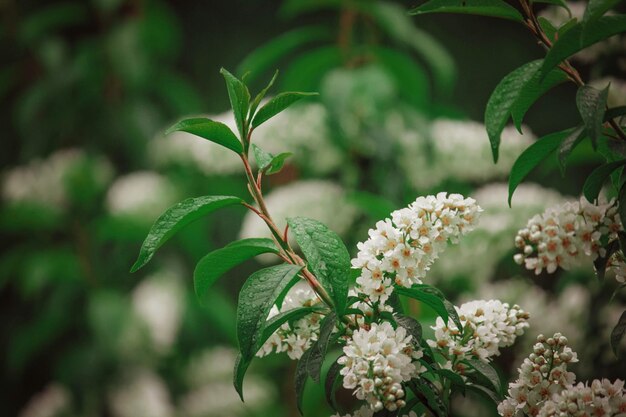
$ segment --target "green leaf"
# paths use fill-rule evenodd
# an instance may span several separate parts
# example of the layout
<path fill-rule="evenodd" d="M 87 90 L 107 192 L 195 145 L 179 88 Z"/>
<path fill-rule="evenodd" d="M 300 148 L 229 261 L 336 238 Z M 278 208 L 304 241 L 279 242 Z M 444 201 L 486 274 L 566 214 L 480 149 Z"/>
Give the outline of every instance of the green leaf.
<path fill-rule="evenodd" d="M 613 351 L 616 356 L 618 356 L 620 342 L 626 333 L 626 311 L 624 311 L 620 317 L 617 324 L 613 329 L 610 336 L 610 343 Z"/>
<path fill-rule="evenodd" d="M 600 91 L 588 85 L 584 85 L 577 90 L 576 101 L 578 109 L 585 126 L 585 128 L 591 139 L 595 147 L 602 131 L 602 126 L 605 109 L 608 96 L 608 86 L 604 89 Z"/>
<path fill-rule="evenodd" d="M 269 167 L 266 172 L 269 176 L 270 175 L 277 173 L 281 171 L 285 163 L 287 158 L 293 155 L 291 152 L 282 152 L 277 155 L 273 156 L 272 161 L 271 159 Z"/>
<path fill-rule="evenodd" d="M 588 201 L 593 203 L 598 197 L 600 191 L 604 183 L 611 174 L 614 171 L 626 164 L 626 160 L 621 160 L 602 165 L 596 168 L 587 178 L 583 187 L 583 192 L 585 197 Z"/>
<path fill-rule="evenodd" d="M 395 290 L 399 295 L 403 295 L 417 300 L 432 308 L 447 324 L 449 319 L 452 319 L 455 324 L 459 329 L 463 328 L 456 311 L 452 305 L 448 302 L 448 304 L 445 303 L 445 298 L 433 292 L 426 291 L 426 288 L 422 287 L 417 287 L 415 286 L 411 288 L 400 287 L 396 286 Z"/>
<path fill-rule="evenodd" d="M 251 143 L 251 145 L 253 152 L 257 165 L 260 170 L 265 170 L 270 164 L 272 160 L 273 155 L 265 151 L 256 145 Z"/>
<path fill-rule="evenodd" d="M 582 19 L 583 26 L 586 26 L 590 22 L 597 19 L 603 15 L 609 10 L 622 1 L 620 0 L 589 0 Z"/>
<path fill-rule="evenodd" d="M 267 85 L 257 95 L 251 103 L 249 113 L 250 115 L 254 115 L 261 101 L 269 90 L 274 84 L 278 76 L 279 71 L 276 70 L 273 76 Z"/>
<path fill-rule="evenodd" d="M 451 381 L 451 383 L 459 388 L 462 394 L 464 394 L 466 385 L 465 380 L 458 374 L 448 369 L 436 369 L 435 372 Z"/>
<path fill-rule="evenodd" d="M 241 400 L 244 401 L 243 394 L 243 380 L 246 372 L 251 362 L 250 360 L 244 360 L 240 352 L 235 361 L 233 376 L 233 384 Z"/>
<path fill-rule="evenodd" d="M 317 341 L 312 345 L 310 350 L 311 352 L 307 361 L 307 371 L 314 382 L 319 383 L 321 374 L 321 368 L 328 349 L 328 346 L 331 339 L 331 335 L 335 327 L 336 316 L 333 312 L 323 319 L 320 325 L 320 332 Z"/>
<path fill-rule="evenodd" d="M 309 349 L 303 353 L 296 366 L 295 375 L 295 383 L 294 381 L 296 396 L 296 402 L 299 413 L 303 416 L 302 408 L 302 404 L 305 385 L 309 375 L 307 371 L 307 366 L 309 357 L 311 354 L 311 349 Z"/>
<path fill-rule="evenodd" d="M 509 190 L 508 203 L 511 207 L 511 202 L 514 192 L 517 187 L 535 167 L 557 149 L 562 140 L 570 134 L 573 129 L 553 133 L 539 139 L 531 145 L 518 157 L 513 166 L 509 178 Z"/>
<path fill-rule="evenodd" d="M 576 24 L 567 31 L 559 36 L 559 38 L 552 46 L 545 57 L 544 62 L 540 71 L 542 76 L 546 76 L 548 72 L 569 57 L 593 44 L 612 36 L 620 33 L 626 30 L 626 15 L 618 15 L 616 16 L 605 16 L 589 22 L 585 28 L 586 37 L 582 37 L 583 27 L 581 23 Z"/>
<path fill-rule="evenodd" d="M 220 277 L 226 272 L 247 260 L 264 253 L 279 253 L 272 239 L 262 238 L 250 238 L 237 241 L 207 254 L 198 262 L 194 271 L 194 284 L 195 292 L 198 298 L 203 301 L 207 295 L 210 288 L 215 282 Z"/>
<path fill-rule="evenodd" d="M 540 16 L 537 20 L 541 28 L 551 42 L 554 42 L 557 34 L 558 30 L 549 20 L 544 17 Z"/>
<path fill-rule="evenodd" d="M 334 397 L 334 392 L 337 381 L 340 379 L 340 370 L 344 367 L 335 361 L 330 367 L 327 373 L 324 386 L 325 390 L 325 397 L 328 404 L 334 411 L 338 411 Z"/>
<path fill-rule="evenodd" d="M 272 306 L 283 289 L 289 285 L 292 280 L 297 279 L 297 275 L 303 267 L 289 264 L 283 264 L 260 270 L 252 274 L 244 284 L 239 295 L 237 310 L 237 335 L 241 357 L 239 368 L 243 368 L 243 370 L 235 373 L 235 387 L 240 396 L 243 397 L 242 387 L 245 370 L 260 347 L 264 329 L 266 324 L 266 319 Z"/>
<path fill-rule="evenodd" d="M 541 60 L 535 60 L 524 65 L 518 68 L 504 77 L 496 87 L 489 99 L 486 107 L 484 119 L 492 150 L 494 162 L 497 162 L 501 134 L 510 116 L 512 107 L 518 99 L 525 85 L 528 84 L 541 66 Z"/>
<path fill-rule="evenodd" d="M 254 49 L 254 51 L 245 57 L 243 61 L 237 66 L 237 73 L 241 75 L 249 71 L 250 75 L 248 79 L 250 82 L 269 69 L 277 66 L 279 60 L 286 55 L 304 45 L 324 40 L 331 40 L 331 34 L 327 28 L 316 26 L 309 26 L 296 29 L 282 34 L 273 38 L 268 42 Z"/>
<path fill-rule="evenodd" d="M 447 410 L 440 397 L 435 390 L 431 382 L 424 378 L 415 381 L 416 395 L 422 402 L 427 402 L 431 409 L 435 411 L 437 417 L 446 417 L 448 414 Z"/>
<path fill-rule="evenodd" d="M 247 88 L 242 81 L 237 78 L 225 69 L 221 68 L 220 72 L 223 76 L 226 82 L 229 99 L 233 110 L 237 126 L 242 139 L 247 138 L 247 118 L 250 102 L 250 94 Z"/>
<path fill-rule="evenodd" d="M 274 97 L 262 107 L 261 107 L 252 120 L 252 127 L 255 128 L 284 110 L 297 101 L 305 97 L 318 95 L 317 93 L 299 92 L 283 92 Z"/>
<path fill-rule="evenodd" d="M 185 200 L 169 208 L 156 220 L 142 245 L 138 258 L 131 269 L 131 273 L 144 266 L 153 256 L 157 249 L 163 245 L 168 240 L 178 231 L 185 226 L 209 213 L 214 211 L 220 208 L 237 204 L 242 204 L 243 200 L 238 197 L 230 196 L 202 196 L 204 197 L 190 198 Z"/>
<path fill-rule="evenodd" d="M 307 260 L 307 266 L 320 282 L 323 288 L 328 292 L 334 303 L 337 314 L 341 315 L 346 306 L 348 291 L 348 286 L 351 266 L 349 253 L 338 235 L 319 221 L 302 217 L 286 219 L 290 228 L 294 234 L 297 242 Z"/>
<path fill-rule="evenodd" d="M 469 391 L 472 391 L 489 400 L 493 401 L 496 405 L 500 403 L 501 399 L 499 395 L 493 391 L 481 385 L 468 383 L 465 388 Z"/>
<path fill-rule="evenodd" d="M 260 270 L 252 274 L 244 284 L 240 291 L 237 312 L 237 331 L 240 350 L 244 359 L 252 358 L 258 349 L 261 335 L 268 315 L 278 296 L 289 283 L 296 278 L 302 267 L 289 264 L 282 264 Z"/>
<path fill-rule="evenodd" d="M 398 325 L 406 329 L 407 333 L 412 336 L 412 343 L 419 347 L 422 336 L 422 327 L 420 323 L 415 319 L 411 317 L 400 314 L 395 314 L 395 319 Z"/>
<path fill-rule="evenodd" d="M 166 135 L 176 131 L 183 131 L 203 138 L 223 146 L 234 151 L 235 153 L 239 154 L 243 152 L 243 148 L 241 144 L 229 127 L 222 123 L 213 121 L 207 118 L 193 118 L 182 120 L 167 130 Z"/>
<path fill-rule="evenodd" d="M 620 247 L 619 240 L 616 239 L 608 243 L 606 247 L 606 252 L 604 256 L 598 256 L 593 263 L 597 278 L 601 281 L 604 279 L 607 265 L 610 258 L 615 252 L 619 251 Z"/>
<path fill-rule="evenodd" d="M 416 15 L 430 13 L 454 13 L 473 14 L 485 16 L 497 17 L 512 20 L 519 22 L 523 22 L 523 17 L 516 9 L 505 2 L 500 0 L 472 0 L 468 1 L 458 0 L 431 0 L 420 6 L 409 11 L 410 14 Z"/>
<path fill-rule="evenodd" d="M 562 71 L 558 69 L 552 70 L 542 81 L 539 74 L 537 73 L 526 83 L 520 91 L 519 95 L 511 107 L 511 115 L 517 129 L 521 132 L 521 126 L 524 116 L 530 107 L 542 96 L 548 91 L 557 85 L 567 80 L 566 74 Z"/>
<path fill-rule="evenodd" d="M 575 147 L 579 145 L 586 136 L 584 127 L 582 126 L 577 128 L 564 138 L 559 146 L 557 153 L 558 155 L 558 161 L 560 170 L 562 175 L 564 175 L 566 167 L 566 163 L 568 158 Z"/>
<path fill-rule="evenodd" d="M 483 362 L 479 360 L 472 359 L 468 359 L 464 361 L 472 368 L 487 379 L 492 385 L 495 389 L 495 392 L 499 394 L 501 391 L 501 383 L 498 374 L 494 368 L 490 365 Z"/>
<path fill-rule="evenodd" d="M 619 106 L 613 108 L 607 109 L 604 115 L 603 121 L 605 122 L 615 118 L 620 117 L 626 115 L 626 106 Z"/>
<path fill-rule="evenodd" d="M 622 225 L 626 225 L 626 183 L 624 183 L 621 187 L 618 194 L 618 212 Z"/>

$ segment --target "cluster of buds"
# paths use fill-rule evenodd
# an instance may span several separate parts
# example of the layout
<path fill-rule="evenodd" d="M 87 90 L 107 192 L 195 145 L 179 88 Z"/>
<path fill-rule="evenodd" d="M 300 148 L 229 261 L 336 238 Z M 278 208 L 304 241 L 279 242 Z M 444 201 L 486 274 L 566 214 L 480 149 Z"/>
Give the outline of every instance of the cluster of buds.
<path fill-rule="evenodd" d="M 585 417 L 592 416 L 615 417 L 622 417 L 626 415 L 626 390 L 624 390 L 624 381 L 616 380 L 613 384 L 607 379 L 592 381 L 591 385 L 580 383 L 565 390 L 559 394 L 555 395 L 551 400 L 547 401 L 538 414 L 539 417 Z"/>
<path fill-rule="evenodd" d="M 343 349 L 344 355 L 338 359 L 338 363 L 343 366 L 340 372 L 343 377 L 343 386 L 354 391 L 355 396 L 359 399 L 367 401 L 371 410 L 376 411 L 386 410 L 395 411 L 405 406 L 405 393 L 401 384 L 411 379 L 424 371 L 423 367 L 413 362 L 423 356 L 422 351 L 413 349 L 412 336 L 408 335 L 403 327 L 393 328 L 389 322 L 384 322 L 380 324 L 374 323 L 370 326 L 355 331 Z"/>
<path fill-rule="evenodd" d="M 594 260 L 599 256 L 606 256 L 606 250 L 603 244 L 617 238 L 617 233 L 623 230 L 618 214 L 616 206 L 611 203 L 599 205 L 592 204 L 582 197 L 580 202 L 569 202 L 559 206 L 550 208 L 545 212 L 530 219 L 526 227 L 518 231 L 515 241 L 515 246 L 521 251 L 513 257 L 517 263 L 538 274 L 545 268 L 548 273 L 552 273 L 559 267 L 567 270 L 580 263 L 582 259 L 587 258 Z"/>
<path fill-rule="evenodd" d="M 543 335 L 539 335 L 531 353 L 518 370 L 519 374 L 518 380 L 510 383 L 507 396 L 498 406 L 498 411 L 501 416 L 508 417 L 536 416 L 544 405 L 554 394 L 559 394 L 573 383 L 575 379 L 575 375 L 567 370 L 568 365 L 577 361 L 577 355 L 569 348 L 567 338 L 558 332 L 551 337 L 547 338 Z"/>

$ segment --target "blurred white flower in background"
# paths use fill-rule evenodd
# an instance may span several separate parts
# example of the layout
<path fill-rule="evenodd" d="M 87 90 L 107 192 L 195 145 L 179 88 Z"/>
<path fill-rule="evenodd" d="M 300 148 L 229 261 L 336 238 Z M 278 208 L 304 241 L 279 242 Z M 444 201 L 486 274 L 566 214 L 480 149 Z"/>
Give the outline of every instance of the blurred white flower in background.
<path fill-rule="evenodd" d="M 267 381 L 250 371 L 246 376 L 245 389 L 245 402 L 242 402 L 233 388 L 232 383 L 232 365 L 236 359 L 237 353 L 234 349 L 218 346 L 202 352 L 193 358 L 187 367 L 186 376 L 186 382 L 192 389 L 182 397 L 180 404 L 181 415 L 188 417 L 231 417 L 251 415 L 260 415 L 259 410 L 275 401 L 276 393 L 273 386 Z"/>
<path fill-rule="evenodd" d="M 113 416 L 118 417 L 174 417 L 175 411 L 167 386 L 160 376 L 148 369 L 139 369 L 130 372 L 124 377 L 113 387 L 111 387 L 109 394 L 109 403 L 111 410 Z"/>
<path fill-rule="evenodd" d="M 44 159 L 33 159 L 28 164 L 16 167 L 3 174 L 2 189 L 2 198 L 11 203 L 33 203 L 57 209 L 64 209 L 70 203 L 72 182 L 75 176 L 88 177 L 92 183 L 92 187 L 103 188 L 110 182 L 113 175 L 113 169 L 109 161 L 102 157 L 96 157 L 88 155 L 81 149 L 63 149 L 55 152 Z"/>
<path fill-rule="evenodd" d="M 286 226 L 286 218 L 300 216 L 318 220 L 340 235 L 345 235 L 349 230 L 357 215 L 357 209 L 347 201 L 344 189 L 339 185 L 329 181 L 319 180 L 307 180 L 294 182 L 273 190 L 265 196 L 265 203 L 273 219 L 281 230 Z M 271 237 L 269 230 L 263 221 L 255 213 L 248 211 L 244 219 L 240 233 L 240 238 Z M 294 244 L 293 234 L 289 234 L 290 242 Z M 265 257 L 259 259 L 274 259 Z"/>
<path fill-rule="evenodd" d="M 67 416 L 71 408 L 71 397 L 69 391 L 62 385 L 55 382 L 51 382 L 41 391 L 33 396 L 19 414 L 19 417 L 60 417 Z"/>
<path fill-rule="evenodd" d="M 518 155 L 534 141 L 534 135 L 525 127 L 523 136 L 511 126 L 506 127 L 502 133 L 498 164 L 493 164 L 490 143 L 484 125 L 479 122 L 444 119 L 438 119 L 431 124 L 429 135 L 424 136 L 413 129 L 408 129 L 397 136 L 401 149 L 398 162 L 405 172 L 410 183 L 418 189 L 430 189 L 445 180 L 454 180 L 462 182 L 481 182 L 506 177 Z"/>
<path fill-rule="evenodd" d="M 514 249 L 514 236 L 518 229 L 526 224 L 528 218 L 552 205 L 562 203 L 566 198 L 554 190 L 530 183 L 520 184 L 514 194 L 511 208 L 507 204 L 508 192 L 508 185 L 504 183 L 492 183 L 475 190 L 471 195 L 483 209 L 480 220 L 474 231 L 463 238 L 462 244 L 451 247 L 447 251 L 431 269 L 428 276 L 435 282 L 445 282 L 460 276 L 469 277 L 469 288 L 476 288 L 481 283 L 489 280 L 492 276 L 499 261 Z"/>
<path fill-rule="evenodd" d="M 181 321 L 184 308 L 184 288 L 179 275 L 172 269 L 164 269 L 144 279 L 132 292 L 132 303 L 134 312 L 147 326 L 155 349 L 162 354 L 169 351 L 176 338 Z"/>
<path fill-rule="evenodd" d="M 138 171 L 117 178 L 108 191 L 106 198 L 106 207 L 109 213 L 115 216 L 131 218 L 138 221 L 152 223 L 166 209 L 178 201 L 178 191 L 168 178 L 152 171 Z"/>

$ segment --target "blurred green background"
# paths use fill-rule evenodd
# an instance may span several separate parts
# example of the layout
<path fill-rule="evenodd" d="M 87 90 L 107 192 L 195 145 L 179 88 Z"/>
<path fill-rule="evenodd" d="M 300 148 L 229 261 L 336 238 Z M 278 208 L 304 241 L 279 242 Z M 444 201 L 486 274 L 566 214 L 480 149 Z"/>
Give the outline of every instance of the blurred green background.
<path fill-rule="evenodd" d="M 443 256 L 432 272 L 432 281 L 456 300 L 495 296 L 518 304 L 538 317 L 550 314 L 552 323 L 536 322 L 529 336 L 501 357 L 499 368 L 506 377 L 522 359 L 536 333 L 562 330 L 581 355 L 580 377 L 623 376 L 626 370 L 611 357 L 607 335 L 625 300 L 608 301 L 615 283 L 600 287 L 589 268 L 536 278 L 512 262 L 513 237 L 532 215 L 577 195 L 587 174 L 599 160 L 584 145 L 576 149 L 564 180 L 552 160 L 531 175 L 533 184 L 519 190 L 512 210 L 507 209 L 505 180 L 514 159 L 535 137 L 571 126 L 577 121 L 574 86 L 560 85 L 528 112 L 523 137 L 511 129 L 504 133 L 501 162 L 493 166 L 481 118 L 490 92 L 505 74 L 543 53 L 522 26 L 482 17 L 431 15 L 410 18 L 405 12 L 416 2 L 348 1 L 161 1 L 151 0 L 0 1 L 0 89 L 3 148 L 0 157 L 2 179 L 0 281 L 0 411 L 3 416 L 295 416 L 291 360 L 276 356 L 258 360 L 246 382 L 247 404 L 241 405 L 231 385 L 230 369 L 234 361 L 236 293 L 247 275 L 268 260 L 260 259 L 235 270 L 218 283 L 209 299 L 198 301 L 193 292 L 192 267 L 204 254 L 239 237 L 259 236 L 264 230 L 241 210 L 224 211 L 196 223 L 162 249 L 153 264 L 132 276 L 128 271 L 149 228 L 162 210 L 185 197 L 210 194 L 245 195 L 245 183 L 236 159 L 211 144 L 180 133 L 166 138 L 161 133 L 182 116 L 205 114 L 232 124 L 220 66 L 247 77 L 253 89 L 260 89 L 279 68 L 278 88 L 321 92 L 319 97 L 292 108 L 257 132 L 259 146 L 272 152 L 295 152 L 285 169 L 265 184 L 269 205 L 279 218 L 297 214 L 321 219 L 344 237 L 353 254 L 373 223 L 421 195 L 446 190 L 475 196 L 486 209 L 484 226 Z M 585 78 L 602 81 L 609 78 L 624 91 L 624 42 L 577 61 Z M 309 385 L 305 398 L 305 416 L 330 415 L 320 387 Z M 488 415 L 479 401 L 459 398 L 458 415 Z M 434 320 L 430 311 L 412 307 L 425 322 Z"/>

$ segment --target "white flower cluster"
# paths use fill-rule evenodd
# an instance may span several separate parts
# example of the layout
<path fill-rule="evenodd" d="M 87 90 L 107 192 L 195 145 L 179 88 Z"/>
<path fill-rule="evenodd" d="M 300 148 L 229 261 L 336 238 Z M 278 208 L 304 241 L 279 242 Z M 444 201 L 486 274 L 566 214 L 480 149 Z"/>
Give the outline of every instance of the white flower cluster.
<path fill-rule="evenodd" d="M 512 208 L 507 205 L 508 189 L 508 183 L 492 183 L 484 186 L 472 193 L 470 197 L 474 198 L 483 210 L 480 217 L 480 222 L 472 233 L 463 238 L 463 244 L 448 248 L 446 254 L 434 264 L 428 274 L 429 279 L 433 284 L 445 282 L 451 284 L 453 280 L 463 279 L 464 286 L 470 291 L 478 288 L 481 284 L 493 278 L 497 265 L 504 257 L 508 256 L 512 246 L 511 237 L 526 224 L 527 220 L 535 214 L 543 211 L 550 206 L 563 203 L 566 199 L 556 191 L 531 183 L 522 183 L 517 189 L 513 199 Z M 527 305 L 519 301 L 520 305 Z"/>
<path fill-rule="evenodd" d="M 587 258 L 594 260 L 599 256 L 605 256 L 606 252 L 600 241 L 604 238 L 615 239 L 617 232 L 623 230 L 616 208 L 612 203 L 595 205 L 590 203 L 582 197 L 580 202 L 569 202 L 562 205 L 550 208 L 540 215 L 535 216 L 529 220 L 527 226 L 519 231 L 515 239 L 515 246 L 523 252 L 515 255 L 515 261 L 538 274 L 545 268 L 548 273 L 552 273 L 559 267 L 567 270 L 580 263 L 582 259 Z M 614 257 L 610 264 L 616 268 L 619 264 L 619 258 Z"/>
<path fill-rule="evenodd" d="M 357 279 L 358 289 L 372 301 L 385 302 L 393 290 L 393 283 L 406 287 L 419 284 L 433 262 L 445 248 L 448 241 L 456 243 L 461 236 L 471 231 L 476 226 L 481 209 L 472 198 L 465 198 L 459 194 L 447 194 L 443 192 L 434 196 L 420 197 L 408 207 L 391 213 L 391 217 L 377 223 L 375 229 L 369 231 L 369 239 L 358 244 L 357 258 L 352 260 L 352 267 L 362 269 L 361 274 Z"/>
<path fill-rule="evenodd" d="M 344 367 L 339 371 L 343 377 L 343 387 L 353 390 L 358 399 L 366 400 L 372 410 L 377 411 L 384 409 L 394 411 L 405 406 L 405 394 L 401 384 L 411 379 L 425 370 L 420 364 L 416 365 L 413 360 L 421 358 L 423 354 L 421 350 L 415 350 L 412 343 L 412 336 L 407 334 L 403 327 L 398 327 L 395 331 L 389 322 L 384 322 L 380 324 L 373 323 L 367 328 L 356 330 L 343 349 L 344 355 L 339 358 L 337 362 Z"/>
<path fill-rule="evenodd" d="M 309 349 L 313 342 L 317 340 L 319 334 L 321 315 L 313 313 L 292 323 L 285 323 L 266 341 L 257 353 L 258 358 L 268 355 L 274 351 L 277 353 L 286 352 L 291 359 L 299 359 L 305 351 Z M 298 282 L 288 292 L 280 308 L 275 305 L 272 308 L 268 316 L 268 320 L 280 313 L 297 308 L 313 306 L 320 303 L 318 297 L 306 282 Z"/>
<path fill-rule="evenodd" d="M 178 200 L 178 191 L 168 178 L 152 171 L 138 171 L 120 177 L 112 184 L 107 193 L 106 200 L 106 206 L 109 213 L 115 216 L 130 218 L 138 221 L 152 223 L 165 210 Z"/>
<path fill-rule="evenodd" d="M 560 393 L 554 395 L 552 399 L 548 400 L 539 412 L 538 417 L 585 417 L 592 416 L 615 417 L 622 417 L 626 416 L 626 390 L 624 390 L 624 381 L 616 380 L 613 384 L 607 379 L 592 381 L 591 385 L 580 383 L 567 389 Z"/>
<path fill-rule="evenodd" d="M 428 135 L 422 135 L 413 129 L 400 132 L 397 136 L 401 148 L 399 163 L 406 174 L 410 183 L 418 189 L 427 189 L 438 185 L 447 179 L 464 182 L 478 183 L 500 178 L 506 178 L 513 164 L 521 152 L 534 142 L 535 137 L 525 126 L 523 136 L 512 126 L 506 127 L 502 133 L 499 160 L 497 164 L 492 164 L 492 153 L 484 124 L 472 121 L 441 119 L 433 122 Z"/>
<path fill-rule="evenodd" d="M 265 196 L 265 203 L 275 222 L 280 229 L 284 229 L 288 217 L 302 216 L 318 220 L 340 235 L 345 235 L 349 230 L 357 216 L 357 209 L 347 201 L 344 189 L 337 184 L 330 181 L 320 180 L 307 180 L 294 182 L 273 190 Z M 265 237 L 271 237 L 269 230 L 263 221 L 254 213 L 249 211 L 244 218 L 240 234 L 240 238 Z M 290 244 L 296 244 L 293 234 L 289 234 Z M 262 261 L 267 259 L 274 260 L 273 256 L 258 258 Z"/>
<path fill-rule="evenodd" d="M 346 414 L 342 416 L 338 413 L 331 416 L 332 417 L 374 417 L 374 411 L 370 408 L 366 406 L 362 406 L 361 408 L 357 410 L 350 414 Z M 411 411 L 407 414 L 403 414 L 398 417 L 418 417 L 415 411 Z"/>
<path fill-rule="evenodd" d="M 435 340 L 428 340 L 429 345 L 442 351 L 449 360 L 449 365 L 458 370 L 463 370 L 462 365 L 457 362 L 467 358 L 478 359 L 487 363 L 491 357 L 500 355 L 499 349 L 512 345 L 517 337 L 522 335 L 525 329 L 529 327 L 528 321 L 529 315 L 516 305 L 512 307 L 497 300 L 475 300 L 463 304 L 459 307 L 455 307 L 463 328 L 459 329 L 451 319 L 446 325 L 441 317 L 437 318 L 436 325 L 432 327 L 435 331 Z"/>
<path fill-rule="evenodd" d="M 569 348 L 567 338 L 556 332 L 553 337 L 537 336 L 537 342 L 533 348 L 533 352 L 524 361 L 518 370 L 519 374 L 518 380 L 510 383 L 507 396 L 498 406 L 498 413 L 504 417 L 514 417 L 537 416 L 545 402 L 571 385 L 575 379 L 575 375 L 567 370 L 568 365 L 578 361 L 576 353 Z"/>
<path fill-rule="evenodd" d="M 13 168 L 4 175 L 2 186 L 2 198 L 11 203 L 34 203 L 57 209 L 64 209 L 70 201 L 70 177 L 74 175 L 90 179 L 96 187 L 103 188 L 108 184 L 113 175 L 113 169 L 108 160 L 101 157 L 92 157 L 79 149 L 64 149 L 54 153 L 45 159 L 35 159 L 25 165 Z"/>

